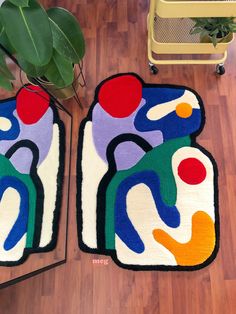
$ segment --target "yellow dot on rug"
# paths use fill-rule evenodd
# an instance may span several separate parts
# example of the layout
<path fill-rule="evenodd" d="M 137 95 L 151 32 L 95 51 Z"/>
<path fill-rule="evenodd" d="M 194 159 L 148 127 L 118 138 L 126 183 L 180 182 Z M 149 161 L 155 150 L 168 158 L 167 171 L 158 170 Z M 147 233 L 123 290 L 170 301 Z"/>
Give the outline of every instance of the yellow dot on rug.
<path fill-rule="evenodd" d="M 183 118 L 187 118 L 191 116 L 193 110 L 191 105 L 187 103 L 181 103 L 176 106 L 176 113 L 179 117 Z"/>

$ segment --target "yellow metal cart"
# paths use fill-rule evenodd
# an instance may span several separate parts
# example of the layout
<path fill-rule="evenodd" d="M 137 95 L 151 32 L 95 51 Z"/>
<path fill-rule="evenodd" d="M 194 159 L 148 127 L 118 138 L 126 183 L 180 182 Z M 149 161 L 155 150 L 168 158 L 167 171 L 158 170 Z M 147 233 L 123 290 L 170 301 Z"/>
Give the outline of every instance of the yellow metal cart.
<path fill-rule="evenodd" d="M 218 17 L 225 17 L 236 16 L 236 0 L 226 1 L 184 1 L 154 0 L 150 0 L 150 9 L 147 21 L 148 27 L 148 56 L 150 69 L 153 74 L 157 74 L 158 72 L 156 65 L 167 64 L 216 64 L 216 72 L 221 75 L 225 73 L 224 62 L 227 57 L 227 50 L 228 46 L 233 40 L 233 34 L 227 37 L 227 42 L 221 43 L 218 43 L 215 48 L 212 43 L 201 43 L 199 35 L 190 35 L 190 31 L 194 24 L 190 17 Z M 194 58 L 190 59 L 159 59 L 157 55 L 180 55 L 178 54 L 188 55 L 207 55 L 207 58 L 201 59 Z M 212 59 L 212 55 L 216 55 L 216 58 Z"/>

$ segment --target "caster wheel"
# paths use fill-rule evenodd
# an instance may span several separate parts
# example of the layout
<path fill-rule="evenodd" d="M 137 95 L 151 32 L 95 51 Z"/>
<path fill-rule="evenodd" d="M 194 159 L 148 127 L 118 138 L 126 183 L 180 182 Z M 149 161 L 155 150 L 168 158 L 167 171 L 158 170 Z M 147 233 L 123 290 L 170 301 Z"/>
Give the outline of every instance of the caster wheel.
<path fill-rule="evenodd" d="M 159 71 L 159 70 L 155 65 L 151 65 L 150 68 L 151 73 L 155 75 L 157 75 Z"/>
<path fill-rule="evenodd" d="M 217 65 L 216 68 L 216 72 L 218 75 L 222 75 L 225 74 L 225 69 L 223 65 Z"/>

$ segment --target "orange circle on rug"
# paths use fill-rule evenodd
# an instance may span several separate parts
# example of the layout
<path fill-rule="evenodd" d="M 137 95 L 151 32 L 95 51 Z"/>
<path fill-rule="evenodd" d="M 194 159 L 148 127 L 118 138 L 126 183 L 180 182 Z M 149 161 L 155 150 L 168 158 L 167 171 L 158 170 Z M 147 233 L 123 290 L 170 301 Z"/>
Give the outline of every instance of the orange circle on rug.
<path fill-rule="evenodd" d="M 175 111 L 176 109 L 176 113 L 179 117 L 183 118 L 187 118 L 191 116 L 193 110 L 191 105 L 187 103 L 181 103 L 177 105 Z"/>

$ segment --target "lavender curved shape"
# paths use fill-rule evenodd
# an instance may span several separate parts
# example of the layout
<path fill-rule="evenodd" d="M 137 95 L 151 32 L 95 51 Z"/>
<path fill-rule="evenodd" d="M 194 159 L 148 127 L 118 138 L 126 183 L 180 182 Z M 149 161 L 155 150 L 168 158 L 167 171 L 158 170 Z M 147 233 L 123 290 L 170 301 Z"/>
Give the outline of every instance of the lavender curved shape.
<path fill-rule="evenodd" d="M 135 112 L 129 116 L 125 118 L 115 118 L 111 116 L 101 107 L 99 103 L 96 104 L 93 110 L 92 116 L 93 126 L 93 132 L 94 144 L 99 156 L 107 163 L 106 153 L 107 147 L 112 140 L 116 137 L 121 134 L 128 133 L 138 135 L 148 142 L 153 148 L 163 143 L 163 136 L 161 131 L 157 130 L 149 132 L 141 132 L 136 129 L 134 125 L 135 116 L 141 107 L 147 102 L 143 98 Z M 118 153 L 121 158 L 119 161 L 119 168 L 123 169 L 127 168 L 127 158 L 123 154 L 120 148 Z M 137 161 L 141 159 L 143 155 L 142 151 L 136 148 L 133 153 L 136 155 L 132 157 Z M 129 163 L 129 168 L 131 165 Z M 123 147 L 126 149 L 126 146 Z M 124 156 L 124 158 L 121 157 Z"/>
<path fill-rule="evenodd" d="M 53 112 L 51 108 L 48 108 L 47 112 L 44 115 L 36 124 L 28 125 L 24 124 L 20 119 L 14 110 L 14 115 L 19 122 L 20 126 L 20 133 L 18 137 L 14 140 L 2 140 L 0 148 L 0 154 L 6 155 L 5 154 L 14 144 L 22 140 L 29 140 L 36 144 L 39 150 L 39 158 L 38 165 L 40 165 L 47 155 L 49 151 L 51 145 L 53 132 Z M 12 158 L 13 165 L 18 169 L 22 169 L 24 172 L 28 170 L 24 168 L 22 162 L 22 158 Z M 31 164 L 32 154 L 27 153 L 24 157 L 24 165 Z"/>

